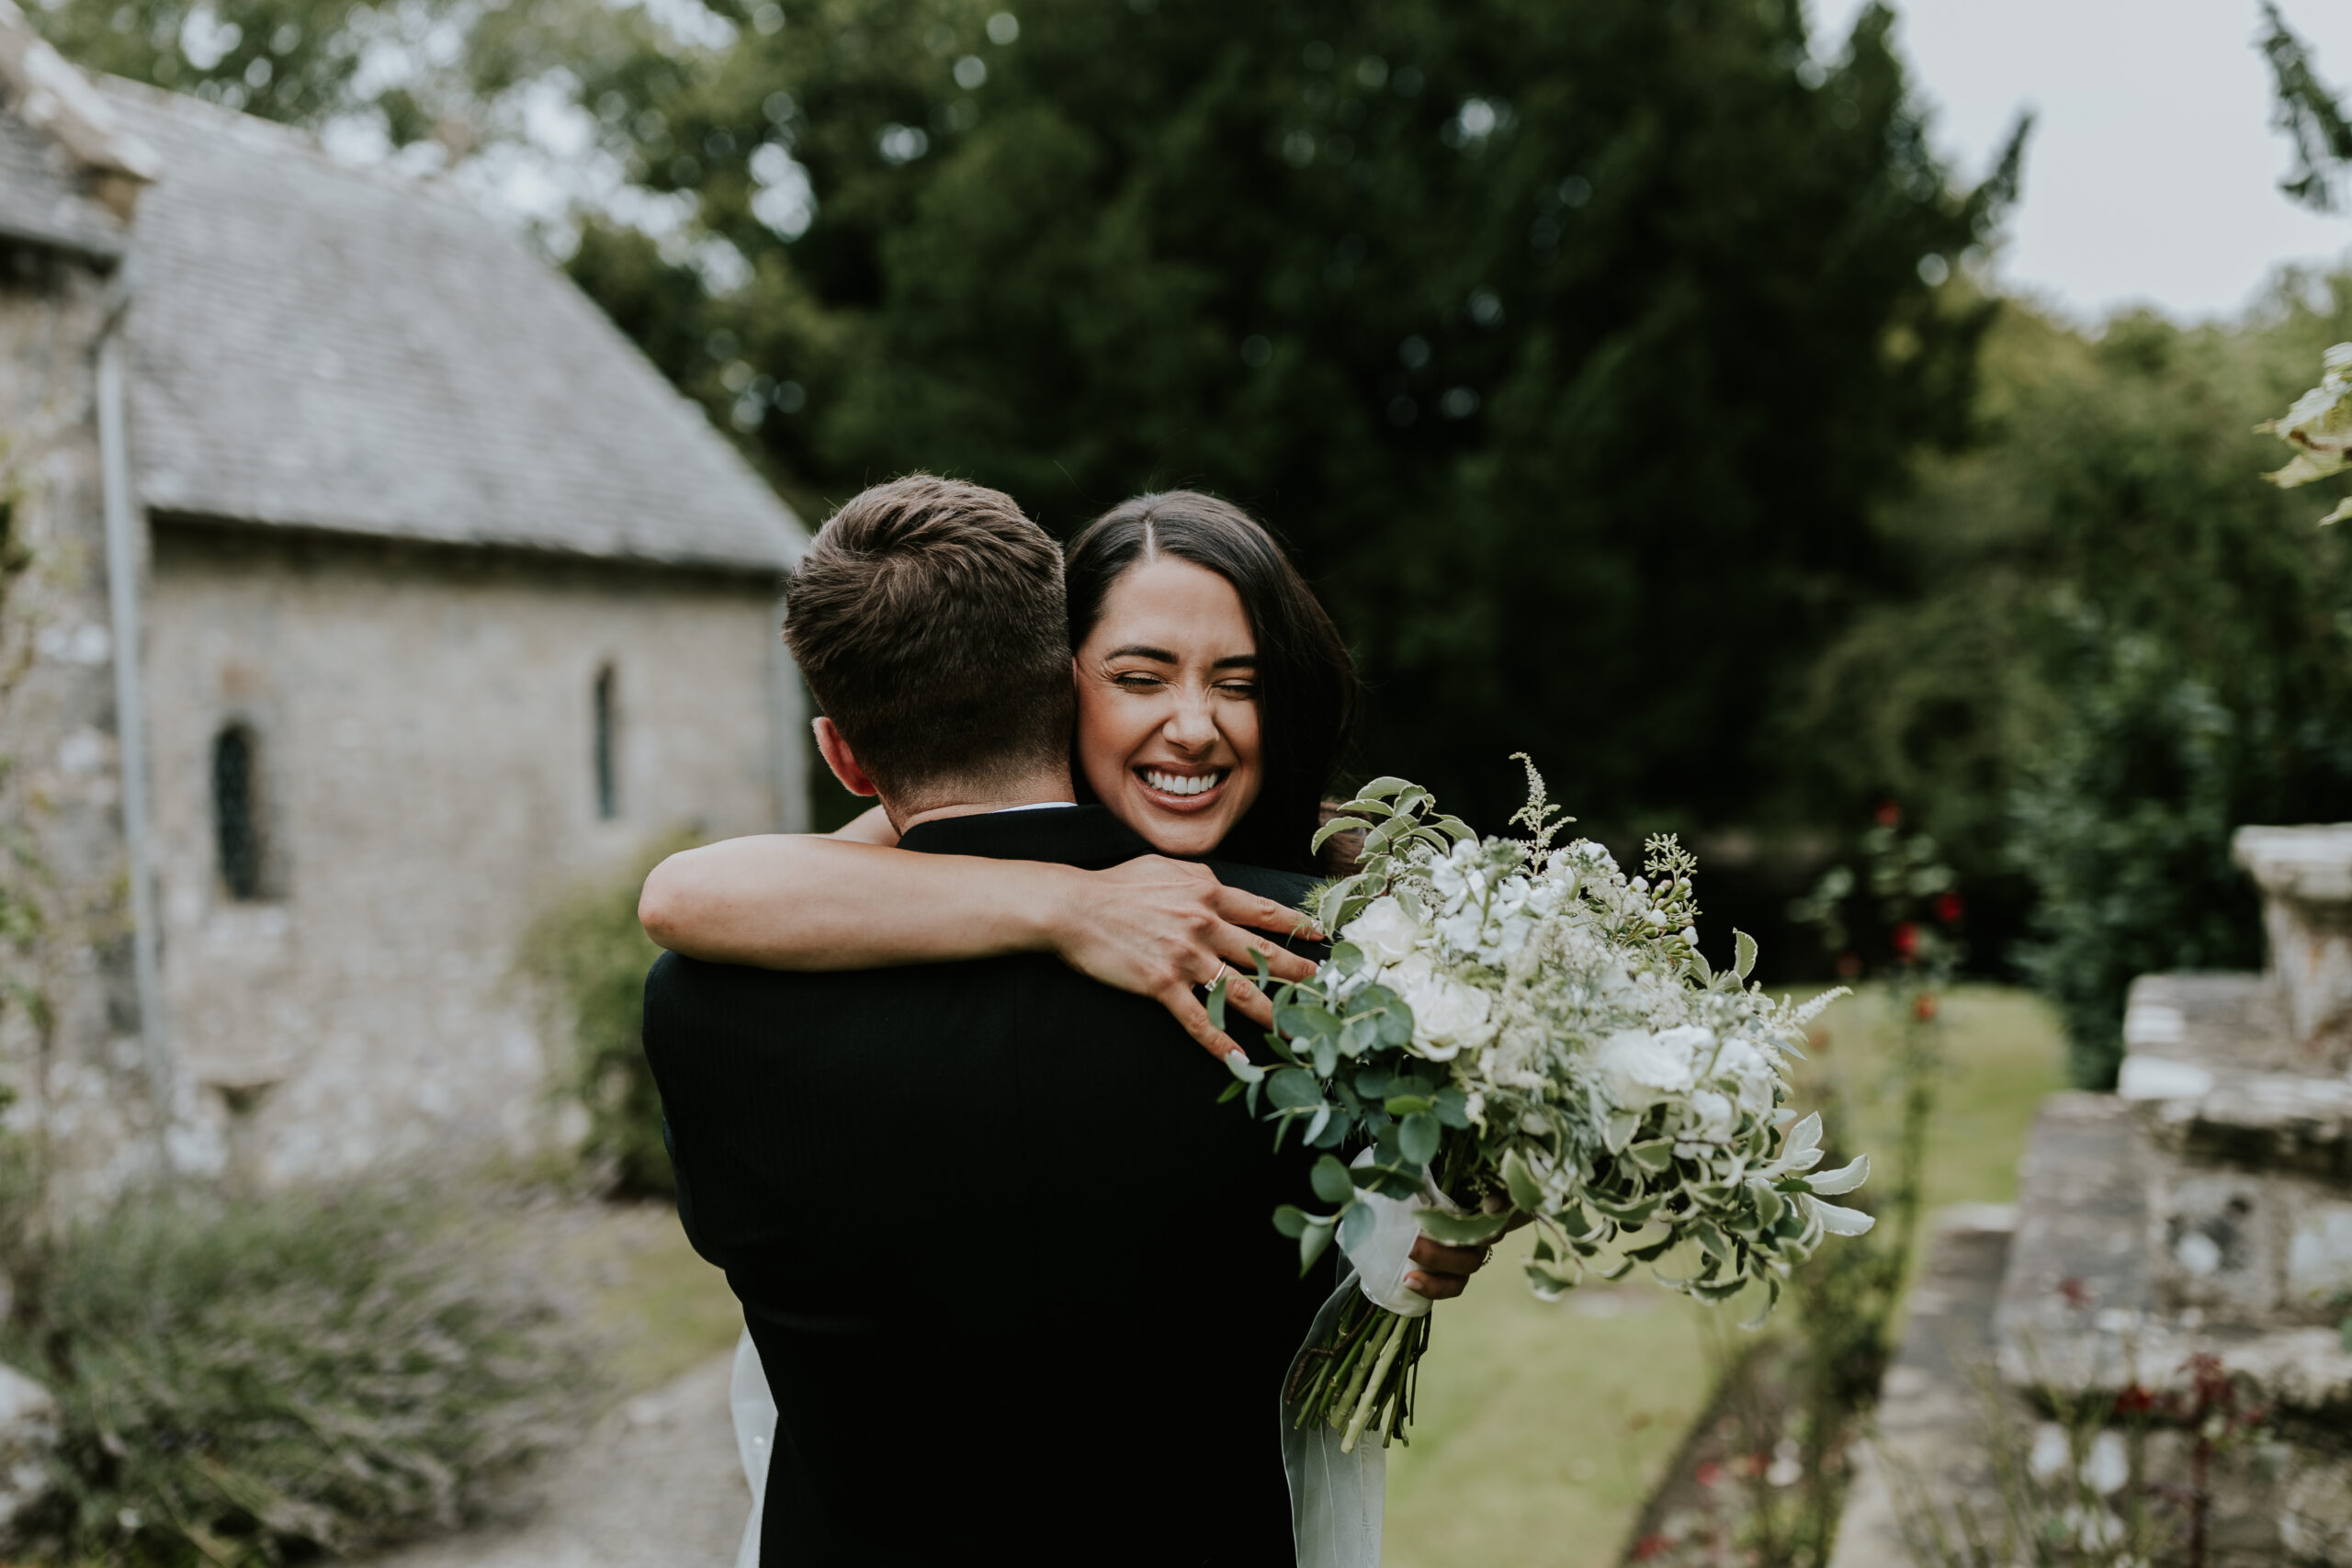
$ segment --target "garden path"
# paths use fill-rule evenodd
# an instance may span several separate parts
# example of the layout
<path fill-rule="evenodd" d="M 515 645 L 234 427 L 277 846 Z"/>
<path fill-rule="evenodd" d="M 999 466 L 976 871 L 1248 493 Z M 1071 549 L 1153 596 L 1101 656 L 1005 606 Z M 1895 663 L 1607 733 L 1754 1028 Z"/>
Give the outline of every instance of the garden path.
<path fill-rule="evenodd" d="M 580 1445 L 551 1461 L 506 1500 L 502 1521 L 367 1560 L 365 1568 L 732 1568 L 750 1502 L 735 1447 L 728 1400 L 731 1349 L 644 1393 L 625 1401 L 598 1422 Z"/>

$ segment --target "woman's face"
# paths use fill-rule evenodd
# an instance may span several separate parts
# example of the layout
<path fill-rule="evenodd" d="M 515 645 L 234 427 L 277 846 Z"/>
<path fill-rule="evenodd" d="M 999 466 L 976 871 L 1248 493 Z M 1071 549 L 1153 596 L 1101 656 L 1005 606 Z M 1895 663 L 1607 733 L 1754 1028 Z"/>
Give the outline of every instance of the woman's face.
<path fill-rule="evenodd" d="M 1212 852 L 1256 800 L 1263 777 L 1256 646 L 1240 597 L 1227 579 L 1189 562 L 1163 556 L 1133 567 L 1112 584 L 1096 625 L 1074 657 L 1078 696 L 1078 749 L 1082 773 L 1102 802 L 1164 854 L 1195 857 Z"/>

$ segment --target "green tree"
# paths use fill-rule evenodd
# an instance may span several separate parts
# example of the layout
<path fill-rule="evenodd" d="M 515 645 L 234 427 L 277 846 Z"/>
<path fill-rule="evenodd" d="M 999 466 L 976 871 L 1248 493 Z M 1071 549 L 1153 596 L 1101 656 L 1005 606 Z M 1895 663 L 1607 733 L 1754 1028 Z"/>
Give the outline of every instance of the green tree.
<path fill-rule="evenodd" d="M 1961 861 L 1984 874 L 2011 866 L 2033 896 L 2030 938 L 2014 955 L 2065 1015 L 2076 1079 L 2093 1087 L 2113 1081 L 2125 988 L 2138 974 L 2181 968 L 2252 968 L 2262 961 L 2259 917 L 2252 886 L 2229 860 L 2230 833 L 2245 823 L 2335 820 L 2352 814 L 2352 569 L 2340 531 L 2313 527 L 2309 492 L 2284 493 L 2260 481 L 2280 447 L 2251 430 L 2314 380 L 2324 345 L 2352 336 L 2352 278 L 2291 277 L 2245 323 L 2184 328 L 2150 314 L 2120 317 L 2094 337 L 2010 305 L 1985 351 L 1981 446 L 1928 465 L 1914 494 L 1882 518 L 1888 548 L 1916 589 L 1860 615 L 1816 668 L 1804 733 L 1809 751 L 1848 790 L 1891 788 Z"/>
<path fill-rule="evenodd" d="M 1776 3 L 1186 4 L 794 0 L 753 11 L 738 43 L 607 122 L 635 134 L 630 164 L 650 187 L 694 192 L 696 233 L 742 257 L 748 281 L 729 295 L 699 287 L 691 248 L 592 225 L 573 269 L 675 378 L 742 429 L 775 464 L 831 495 L 917 465 L 1001 485 L 1057 529 L 1148 485 L 1202 484 L 1250 503 L 1293 540 L 1357 646 L 1375 691 L 1367 761 L 1412 774 L 1496 821 L 1518 787 L 1508 753 L 1531 744 L 1553 759 L 1587 820 L 1751 818 L 1782 773 L 1765 718 L 1887 570 L 1867 519 L 1918 446 L 1964 434 L 1983 304 L 1937 286 L 1984 236 L 2015 181 L 2017 151 L 1978 192 L 1951 191 L 1872 8 L 1834 68 L 1810 60 L 1799 6 Z"/>

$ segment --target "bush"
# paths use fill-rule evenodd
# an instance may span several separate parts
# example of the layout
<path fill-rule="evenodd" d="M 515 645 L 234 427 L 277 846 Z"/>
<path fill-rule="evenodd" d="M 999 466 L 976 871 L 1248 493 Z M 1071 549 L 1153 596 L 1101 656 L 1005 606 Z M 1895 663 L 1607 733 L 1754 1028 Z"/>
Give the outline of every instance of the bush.
<path fill-rule="evenodd" d="M 41 1527 L 68 1555 L 162 1568 L 205 1562 L 237 1568 L 356 1550 L 462 1520 L 487 1482 L 566 1432 L 588 1387 L 589 1361 L 537 1259 L 516 1252 L 517 1229 L 469 1201 L 379 1186 L 290 1194 L 235 1205 L 206 1194 L 139 1198 L 48 1238 L 16 1241 L 8 1262 L 17 1294 L 4 1338 L 6 1359 L 49 1383 L 62 1406 L 63 1441 L 53 1464 L 59 1492 Z"/>
<path fill-rule="evenodd" d="M 559 1087 L 582 1103 L 590 1118 L 582 1153 L 606 1172 L 617 1195 L 672 1197 L 676 1185 L 662 1139 L 661 1101 L 642 1049 L 643 986 L 647 971 L 662 951 L 646 937 L 637 919 L 638 897 L 648 871 L 680 841 L 649 857 L 619 877 L 581 884 L 537 921 L 525 942 L 523 966 L 549 994 L 552 1027 L 571 1036 L 572 1055 Z"/>
<path fill-rule="evenodd" d="M 1988 343 L 1977 448 L 1926 466 L 1917 493 L 1883 521 L 1920 588 L 1907 603 L 1869 615 L 1817 670 L 1810 739 L 1832 789 L 1854 799 L 1891 789 L 1978 886 L 1997 873 L 2023 878 L 2034 909 L 2013 960 L 2064 1011 L 2075 1081 L 2096 1089 L 2113 1081 L 2125 988 L 2142 972 L 2259 964 L 2261 937 L 2254 896 L 2228 856 L 2236 826 L 2343 819 L 2352 807 L 2352 534 L 2312 525 L 2328 498 L 2262 484 L 2287 449 L 2251 431 L 2314 381 L 2324 345 L 2352 337 L 2352 277 L 2288 277 L 2267 304 L 2236 325 L 2184 328 L 2150 315 L 2122 315 L 2094 337 L 2011 305 Z"/>

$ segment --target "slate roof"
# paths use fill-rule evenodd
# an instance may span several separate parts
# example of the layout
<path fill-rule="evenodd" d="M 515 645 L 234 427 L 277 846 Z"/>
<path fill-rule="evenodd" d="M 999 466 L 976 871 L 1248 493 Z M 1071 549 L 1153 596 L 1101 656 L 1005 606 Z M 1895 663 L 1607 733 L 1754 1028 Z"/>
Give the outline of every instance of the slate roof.
<path fill-rule="evenodd" d="M 112 212 L 83 193 L 81 177 L 63 147 L 11 114 L 0 114 L 0 239 L 39 243 L 109 260 L 119 256 L 123 247 L 123 227 Z"/>
<path fill-rule="evenodd" d="M 132 454 L 140 499 L 155 513 L 375 536 L 743 570 L 778 570 L 797 555 L 800 524 L 743 458 L 576 287 L 507 228 L 433 186 L 337 164 L 299 133 L 187 98 L 109 80 L 101 86 L 130 130 L 160 155 L 161 172 L 136 209 L 130 244 Z"/>

